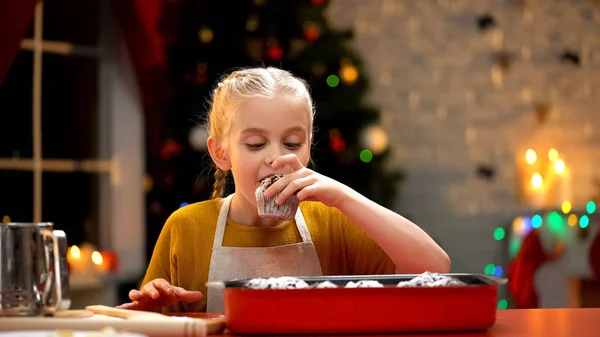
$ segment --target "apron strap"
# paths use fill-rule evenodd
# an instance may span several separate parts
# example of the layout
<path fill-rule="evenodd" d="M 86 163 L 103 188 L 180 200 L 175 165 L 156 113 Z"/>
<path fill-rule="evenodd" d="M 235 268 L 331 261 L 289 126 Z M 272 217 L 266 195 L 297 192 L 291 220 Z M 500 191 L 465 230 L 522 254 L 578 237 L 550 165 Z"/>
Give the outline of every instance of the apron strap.
<path fill-rule="evenodd" d="M 310 234 L 308 230 L 307 225 L 304 218 L 302 213 L 300 207 L 298 207 L 295 217 L 296 226 L 303 241 L 303 242 L 312 243 L 311 235 Z"/>
<path fill-rule="evenodd" d="M 223 199 L 223 203 L 220 210 L 217 222 L 213 245 L 213 249 L 222 247 L 223 238 L 227 220 L 228 213 L 230 206 L 232 198 L 234 194 L 232 194 Z"/>

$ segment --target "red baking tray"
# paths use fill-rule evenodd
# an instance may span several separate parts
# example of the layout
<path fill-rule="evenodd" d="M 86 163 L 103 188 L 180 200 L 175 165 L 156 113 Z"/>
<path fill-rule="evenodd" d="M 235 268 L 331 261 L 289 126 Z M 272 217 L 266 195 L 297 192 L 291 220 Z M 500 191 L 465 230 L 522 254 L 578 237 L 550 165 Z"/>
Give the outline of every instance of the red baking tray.
<path fill-rule="evenodd" d="M 498 286 L 507 282 L 505 279 L 487 275 L 471 274 L 443 274 L 464 281 L 467 286 L 431 287 L 396 287 L 397 282 L 409 280 L 419 275 L 406 275 L 299 277 L 310 285 L 316 282 L 328 281 L 343 287 L 321 289 L 316 288 L 304 289 L 249 289 L 242 287 L 248 279 L 229 280 L 221 283 L 224 293 L 224 311 L 227 329 L 234 333 L 255 334 L 319 334 L 374 333 L 439 332 L 474 331 L 486 330 L 494 325 L 496 319 Z M 348 281 L 375 280 L 385 285 L 383 288 L 343 288 Z"/>

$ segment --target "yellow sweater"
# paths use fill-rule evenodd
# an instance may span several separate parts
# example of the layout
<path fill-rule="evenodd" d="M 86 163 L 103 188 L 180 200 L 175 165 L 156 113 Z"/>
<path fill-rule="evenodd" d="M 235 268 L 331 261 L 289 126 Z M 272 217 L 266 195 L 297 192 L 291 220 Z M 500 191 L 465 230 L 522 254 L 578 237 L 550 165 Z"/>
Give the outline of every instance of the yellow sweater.
<path fill-rule="evenodd" d="M 173 285 L 189 290 L 197 290 L 206 294 L 206 286 L 217 220 L 220 207 L 219 198 L 188 205 L 175 211 L 167 220 L 159 236 L 142 285 L 156 278 L 163 278 Z M 320 260 L 323 275 L 369 275 L 394 273 L 395 265 L 376 243 L 337 209 L 326 206 L 319 202 L 304 202 L 299 204 Z M 301 238 L 294 221 L 290 221 L 276 227 L 266 228 L 245 226 L 235 223 L 228 219 L 223 240 L 223 246 L 240 247 L 269 247 L 301 242 Z M 165 311 L 181 311 L 194 312 L 206 310 L 206 296 L 200 302 L 181 305 L 169 308 Z"/>

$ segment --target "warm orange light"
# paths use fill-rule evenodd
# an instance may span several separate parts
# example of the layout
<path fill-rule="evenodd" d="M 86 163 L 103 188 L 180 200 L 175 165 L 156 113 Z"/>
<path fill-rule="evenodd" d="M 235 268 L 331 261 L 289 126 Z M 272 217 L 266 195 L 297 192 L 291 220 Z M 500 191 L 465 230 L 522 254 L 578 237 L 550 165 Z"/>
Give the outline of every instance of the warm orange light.
<path fill-rule="evenodd" d="M 74 245 L 69 248 L 69 254 L 73 259 L 77 259 L 81 258 L 81 252 L 78 246 Z"/>
<path fill-rule="evenodd" d="M 91 255 L 92 262 L 97 265 L 101 265 L 103 263 L 103 259 L 102 255 L 98 251 L 94 251 Z"/>
<path fill-rule="evenodd" d="M 562 207 L 561 207 L 564 214 L 566 214 L 570 212 L 572 208 L 572 206 L 570 202 L 569 201 L 565 201 L 562 203 Z"/>
<path fill-rule="evenodd" d="M 522 229 L 522 219 L 521 217 L 517 217 L 513 222 L 513 230 L 516 232 L 520 232 Z"/>
<path fill-rule="evenodd" d="M 552 148 L 553 149 L 550 149 L 548 153 L 548 157 L 551 162 L 555 162 L 559 157 L 558 151 L 556 149 Z"/>
<path fill-rule="evenodd" d="M 577 216 L 574 214 L 569 215 L 569 216 L 567 221 L 569 226 L 575 226 L 577 224 L 578 220 Z"/>
<path fill-rule="evenodd" d="M 542 186 L 543 182 L 542 176 L 538 173 L 535 173 L 532 177 L 531 183 L 534 188 L 539 188 Z"/>
<path fill-rule="evenodd" d="M 556 172 L 560 174 L 561 173 L 563 172 L 565 168 L 565 164 L 563 160 L 562 159 L 558 159 L 555 163 L 555 168 Z"/>
<path fill-rule="evenodd" d="M 535 151 L 532 149 L 530 149 L 526 151 L 525 158 L 528 164 L 533 164 L 535 163 L 537 159 L 537 155 Z"/>

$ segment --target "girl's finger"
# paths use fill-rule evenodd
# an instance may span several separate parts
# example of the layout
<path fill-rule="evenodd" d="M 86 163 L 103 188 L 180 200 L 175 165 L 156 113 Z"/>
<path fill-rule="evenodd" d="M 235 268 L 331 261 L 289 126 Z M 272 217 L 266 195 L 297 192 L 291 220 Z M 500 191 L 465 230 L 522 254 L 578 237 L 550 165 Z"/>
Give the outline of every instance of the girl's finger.
<path fill-rule="evenodd" d="M 155 287 L 158 290 L 163 292 L 168 295 L 172 295 L 173 293 L 173 288 L 169 282 L 163 279 L 157 279 L 152 282 Z"/>
<path fill-rule="evenodd" d="M 139 291 L 134 289 L 129 292 L 129 298 L 133 301 L 137 301 L 143 298 L 143 293 Z"/>
<path fill-rule="evenodd" d="M 153 284 L 153 282 L 149 282 L 142 288 L 142 292 L 146 295 L 155 300 L 159 298 L 160 296 L 159 292 Z"/>
<path fill-rule="evenodd" d="M 304 167 L 298 158 L 295 154 L 291 153 L 292 154 L 287 154 L 280 157 L 273 161 L 272 165 L 271 163 L 272 168 L 276 169 L 284 167 L 287 165 L 293 170 L 296 171 L 301 169 Z"/>
<path fill-rule="evenodd" d="M 280 204 L 284 202 L 288 198 L 294 194 L 299 193 L 305 188 L 311 185 L 316 182 L 316 178 L 313 174 L 305 177 L 299 178 L 292 181 L 280 192 L 276 200 L 276 202 Z"/>
<path fill-rule="evenodd" d="M 125 309 L 134 310 L 138 310 L 140 309 L 140 305 L 139 302 L 137 302 L 133 301 L 135 302 L 125 303 L 115 307 L 121 309 Z"/>
<path fill-rule="evenodd" d="M 179 287 L 175 287 L 175 293 L 182 302 L 194 302 L 199 301 L 203 298 L 203 294 L 201 292 L 197 291 L 189 291 Z"/>
<path fill-rule="evenodd" d="M 301 201 L 309 200 L 307 201 L 318 201 L 318 199 L 317 198 L 313 198 L 314 193 L 317 188 L 318 183 L 305 187 L 301 191 L 300 190 L 296 196 Z"/>
<path fill-rule="evenodd" d="M 309 170 L 299 170 L 287 175 L 285 175 L 270 186 L 270 187 L 265 190 L 264 195 L 267 198 L 275 195 L 279 193 L 287 186 L 293 181 L 311 175 L 312 172 Z"/>

